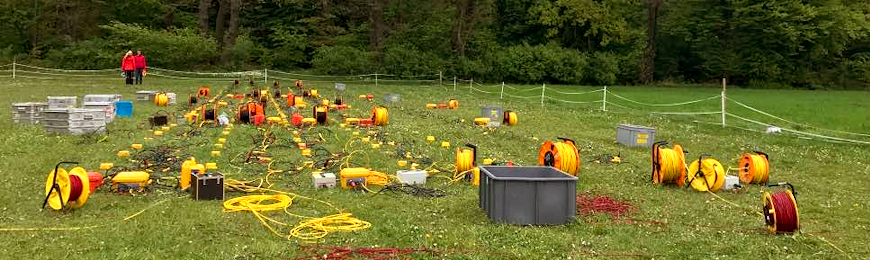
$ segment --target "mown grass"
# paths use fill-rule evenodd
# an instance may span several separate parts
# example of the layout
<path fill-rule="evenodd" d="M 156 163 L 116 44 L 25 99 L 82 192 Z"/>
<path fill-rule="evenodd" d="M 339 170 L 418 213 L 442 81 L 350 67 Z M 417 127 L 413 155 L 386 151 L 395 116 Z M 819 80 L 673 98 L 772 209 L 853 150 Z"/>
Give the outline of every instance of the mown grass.
<path fill-rule="evenodd" d="M 626 217 L 637 222 L 613 221 L 604 216 L 581 217 L 564 226 L 526 227 L 491 223 L 477 205 L 477 189 L 465 184 L 448 184 L 441 178 L 431 178 L 427 186 L 447 190 L 448 196 L 439 199 L 386 194 L 373 195 L 336 189 L 314 190 L 307 173 L 283 174 L 273 179 L 277 188 L 324 200 L 373 224 L 372 228 L 352 233 L 335 233 L 320 241 L 321 245 L 359 247 L 425 247 L 445 251 L 442 256 L 414 255 L 421 258 L 476 259 L 558 259 L 595 257 L 780 259 L 785 258 L 861 258 L 866 255 L 870 226 L 870 204 L 868 182 L 870 146 L 832 143 L 786 135 L 770 135 L 694 122 L 718 122 L 718 115 L 696 117 L 651 115 L 647 112 L 660 110 L 607 98 L 634 109 L 608 107 L 608 112 L 599 111 L 601 103 L 573 105 L 549 101 L 542 107 L 539 99 L 498 99 L 498 95 L 470 94 L 466 85 L 455 92 L 449 87 L 349 84 L 345 98 L 355 107 L 343 113 L 353 116 L 368 116 L 371 105 L 355 98 L 358 94 L 374 93 L 378 102 L 385 93 L 401 93 L 402 105 L 390 109 L 390 125 L 379 129 L 402 148 L 434 159 L 439 165 L 451 165 L 455 147 L 466 142 L 478 144 L 481 156 L 511 160 L 522 165 L 535 165 L 539 143 L 557 137 L 573 137 L 582 149 L 583 162 L 577 192 L 611 196 L 634 204 L 639 210 Z M 109 139 L 100 143 L 81 143 L 82 137 L 46 135 L 39 126 L 12 126 L 8 111 L 0 114 L 0 199 L 0 227 L 72 227 L 108 224 L 91 230 L 0 232 L 0 254 L 9 258 L 48 258 L 245 259 L 298 257 L 308 243 L 273 236 L 249 213 L 223 213 L 220 201 L 195 201 L 168 190 L 157 189 L 145 195 L 130 196 L 98 191 L 83 209 L 67 213 L 40 210 L 46 173 L 60 160 L 74 160 L 93 170 L 101 161 L 121 162 L 113 155 L 134 141 L 144 141 L 146 145 L 180 142 L 168 137 L 147 141 L 141 139 L 149 134 L 137 127 L 159 109 L 150 104 L 136 103 L 134 118 L 117 120 L 110 128 Z M 618 122 L 657 127 L 657 139 L 682 143 L 693 157 L 706 153 L 733 167 L 743 151 L 760 150 L 771 154 L 772 182 L 792 182 L 798 191 L 804 234 L 794 236 L 769 234 L 754 210 L 760 210 L 763 187 L 750 186 L 740 193 L 722 192 L 718 195 L 741 206 L 736 208 L 702 192 L 649 184 L 649 150 L 615 144 L 615 126 Z M 863 133 L 870 132 L 870 96 L 865 92 L 833 91 L 757 90 L 730 88 L 729 97 L 787 119 L 820 127 Z M 130 100 L 137 89 L 112 81 L 27 81 L 2 81 L 0 106 L 8 108 L 14 102 L 41 101 L 48 95 L 77 95 L 88 93 L 120 93 Z M 642 102 L 663 103 L 693 100 L 719 94 L 720 88 L 609 87 L 612 92 Z M 230 158 L 250 149 L 256 129 L 240 125 L 231 135 L 223 157 L 215 159 L 222 172 L 235 179 L 254 179 L 266 173 L 263 165 L 245 165 L 241 171 L 229 166 Z M 519 112 L 520 125 L 487 130 L 471 126 L 471 120 L 486 103 Z M 369 151 L 352 159 L 352 163 L 390 173 L 398 169 L 393 154 L 399 148 L 386 145 L 375 151 L 356 142 L 350 150 Z M 189 151 L 201 160 L 211 161 L 208 154 L 221 130 L 205 128 L 201 137 L 189 138 Z M 180 80 L 149 80 L 143 89 L 173 91 L 184 97 L 203 82 Z M 324 133 L 327 141 L 319 144 L 334 152 L 341 151 L 354 132 L 331 124 Z M 297 149 L 276 146 L 270 150 L 285 169 L 305 161 Z M 314 215 L 333 213 L 315 202 L 299 199 L 291 207 L 292 212 Z M 621 153 L 627 164 L 606 166 L 588 163 L 595 155 Z M 461 102 L 459 110 L 427 110 L 422 106 L 428 102 L 443 102 L 455 96 Z M 660 109 L 668 111 L 718 111 L 718 99 L 684 107 Z M 171 199 L 126 222 L 116 223 L 120 219 L 164 199 Z M 600 93 L 580 96 L 552 96 L 573 101 L 599 101 Z M 770 119 L 730 106 L 731 113 L 772 123 Z M 423 140 L 430 134 L 454 146 L 445 150 Z M 562 91 L 580 92 L 597 89 L 592 87 L 546 86 Z M 269 215 L 293 224 L 300 221 L 281 212 Z M 320 83 L 317 87 L 325 96 L 332 97 L 331 85 Z M 844 256 L 817 237 L 823 237 L 847 252 Z M 534 96 L 540 92 L 510 90 L 509 94 Z M 289 139 L 290 133 L 276 129 L 279 139 Z M 500 91 L 497 86 L 479 86 L 486 91 Z M 737 126 L 759 130 L 764 128 L 741 123 Z M 212 83 L 217 90 L 229 84 Z M 861 136 L 836 135 L 861 140 Z M 228 198 L 242 195 L 228 192 Z"/>

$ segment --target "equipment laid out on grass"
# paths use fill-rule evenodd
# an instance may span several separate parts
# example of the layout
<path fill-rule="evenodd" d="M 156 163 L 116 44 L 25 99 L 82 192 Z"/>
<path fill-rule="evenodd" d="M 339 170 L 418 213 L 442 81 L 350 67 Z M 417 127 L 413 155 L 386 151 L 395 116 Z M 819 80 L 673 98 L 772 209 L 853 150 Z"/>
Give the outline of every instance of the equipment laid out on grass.
<path fill-rule="evenodd" d="M 77 104 L 77 97 L 73 96 L 47 96 L 47 106 L 48 110 L 60 110 L 72 108 L 75 108 Z"/>
<path fill-rule="evenodd" d="M 345 168 L 340 171 L 340 184 L 343 189 L 356 189 L 361 188 L 365 189 L 365 186 L 370 184 L 372 185 L 383 186 L 389 183 L 389 177 L 383 173 L 370 170 L 370 169 L 359 167 L 357 168 Z"/>
<path fill-rule="evenodd" d="M 386 94 L 384 97 L 385 102 L 390 106 L 396 106 L 400 104 L 401 99 L 401 95 L 399 94 Z"/>
<path fill-rule="evenodd" d="M 255 102 L 249 102 L 240 106 L 237 113 L 236 118 L 239 122 L 249 124 L 259 125 L 265 121 L 265 114 L 263 105 L 259 103 Z"/>
<path fill-rule="evenodd" d="M 755 151 L 752 153 L 744 153 L 738 165 L 739 171 L 740 181 L 745 184 L 767 184 L 769 180 L 769 157 L 766 153 Z"/>
<path fill-rule="evenodd" d="M 199 98 L 205 98 L 209 97 L 211 92 L 209 87 L 207 86 L 202 86 L 198 89 L 196 97 Z"/>
<path fill-rule="evenodd" d="M 169 124 L 169 114 L 165 111 L 161 110 L 154 113 L 148 120 L 149 124 L 151 127 L 155 127 L 164 126 Z"/>
<path fill-rule="evenodd" d="M 575 142 L 571 139 L 559 137 L 557 142 L 545 141 L 539 151 L 538 161 L 541 166 L 551 166 L 556 168 L 573 176 L 575 176 L 579 173 L 580 167 L 580 154 Z"/>
<path fill-rule="evenodd" d="M 106 119 L 106 114 L 105 110 L 99 109 L 90 109 L 70 108 L 68 109 L 58 109 L 54 110 L 50 109 L 43 111 L 43 127 L 46 132 L 61 134 L 71 134 L 76 135 L 94 133 L 105 133 Z"/>
<path fill-rule="evenodd" d="M 111 190 L 120 193 L 143 192 L 147 186 L 151 184 L 150 174 L 144 171 L 125 171 L 123 172 L 118 172 L 112 179 Z"/>
<path fill-rule="evenodd" d="M 365 99 L 370 101 L 373 100 L 374 96 L 371 94 L 362 94 L 364 95 L 359 95 L 358 99 Z"/>
<path fill-rule="evenodd" d="M 326 125 L 328 122 L 328 109 L 329 109 L 328 105 L 318 105 L 313 107 L 313 117 L 319 125 Z"/>
<path fill-rule="evenodd" d="M 801 226 L 794 187 L 788 183 L 784 182 L 770 185 L 767 187 L 786 186 L 790 189 L 783 191 L 779 191 L 771 193 L 764 191 L 763 200 L 763 213 L 768 230 L 772 233 L 792 233 L 800 230 Z"/>
<path fill-rule="evenodd" d="M 652 149 L 652 170 L 651 179 L 653 183 L 660 184 L 675 184 L 680 187 L 684 187 L 687 173 L 684 151 L 680 145 L 674 143 L 673 148 L 665 148 L 670 144 L 666 141 L 660 141 L 653 144 Z"/>
<path fill-rule="evenodd" d="M 479 206 L 492 221 L 512 224 L 527 225 L 555 225 L 569 223 L 577 213 L 576 208 L 576 198 L 577 177 L 571 175 L 552 167 L 536 166 L 482 166 L 479 193 Z"/>
<path fill-rule="evenodd" d="M 449 99 L 447 102 L 447 107 L 450 109 L 457 109 L 459 105 L 459 101 L 455 99 Z"/>
<path fill-rule="evenodd" d="M 463 180 L 461 179 L 469 180 L 474 186 L 479 185 L 480 179 L 480 170 L 477 164 L 476 158 L 477 156 L 477 146 L 467 143 L 465 146 L 472 149 L 456 149 L 456 161 L 454 175 L 452 179 L 454 181 Z"/>
<path fill-rule="evenodd" d="M 427 171 L 421 170 L 399 170 L 396 174 L 398 179 L 400 183 L 410 185 L 425 184 L 427 179 L 428 175 Z"/>
<path fill-rule="evenodd" d="M 491 120 L 487 117 L 478 117 L 474 118 L 474 124 L 480 126 L 485 126 L 489 124 Z"/>
<path fill-rule="evenodd" d="M 514 126 L 518 124 L 518 116 L 516 112 L 509 110 L 505 111 L 504 111 L 502 124 L 509 126 Z"/>
<path fill-rule="evenodd" d="M 387 125 L 388 119 L 388 111 L 386 107 L 380 106 L 382 107 L 376 107 L 372 109 L 372 114 L 371 121 L 372 119 L 372 124 L 376 126 L 383 126 Z M 362 124 L 362 122 L 359 123 Z"/>
<path fill-rule="evenodd" d="M 485 118 L 490 119 L 484 124 L 488 126 L 495 127 L 500 126 L 503 121 L 504 111 L 500 106 L 482 106 L 480 111 L 480 117 L 474 119 L 477 125 L 478 118 Z"/>
<path fill-rule="evenodd" d="M 623 145 L 631 147 L 638 146 L 649 147 L 653 145 L 653 143 L 649 141 L 655 140 L 655 128 L 642 126 L 623 124 L 618 124 L 616 130 L 616 138 L 617 142 Z"/>
<path fill-rule="evenodd" d="M 708 155 L 701 155 L 698 159 L 694 161 L 689 165 L 688 170 L 689 174 L 687 180 L 690 186 L 694 189 L 701 192 L 708 192 L 706 191 L 714 192 L 719 191 L 725 184 L 725 176 L 726 172 L 722 164 L 717 160 L 712 158 Z"/>
<path fill-rule="evenodd" d="M 76 162 L 59 162 L 49 174 L 45 186 L 45 198 L 42 207 L 43 209 L 46 205 L 55 210 L 64 210 L 77 209 L 83 207 L 86 202 L 91 192 L 90 187 L 90 179 L 85 169 L 81 167 L 75 167 L 68 172 L 59 166 L 66 164 L 79 164 Z"/>

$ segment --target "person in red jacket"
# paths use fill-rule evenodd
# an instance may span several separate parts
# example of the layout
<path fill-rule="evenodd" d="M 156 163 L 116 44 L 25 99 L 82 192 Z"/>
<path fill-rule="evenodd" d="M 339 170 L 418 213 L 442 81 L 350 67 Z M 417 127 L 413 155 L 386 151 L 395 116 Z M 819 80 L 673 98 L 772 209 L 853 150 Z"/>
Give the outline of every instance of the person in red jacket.
<path fill-rule="evenodd" d="M 146 72 L 147 74 L 147 64 L 145 56 L 144 56 L 140 50 L 137 50 L 135 56 L 134 56 L 136 64 L 136 73 L 135 84 L 142 84 L 143 78 L 145 74 Z"/>
<path fill-rule="evenodd" d="M 122 60 L 121 69 L 123 70 L 127 85 L 132 85 L 134 82 L 134 73 L 136 66 L 135 58 L 132 51 L 128 51 L 125 55 Z"/>

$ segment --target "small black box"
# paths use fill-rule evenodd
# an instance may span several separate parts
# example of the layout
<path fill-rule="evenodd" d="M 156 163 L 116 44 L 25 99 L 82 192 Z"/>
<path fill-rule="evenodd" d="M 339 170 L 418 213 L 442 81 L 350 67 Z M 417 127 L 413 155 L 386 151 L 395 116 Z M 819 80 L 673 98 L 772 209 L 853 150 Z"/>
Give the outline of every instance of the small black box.
<path fill-rule="evenodd" d="M 191 179 L 193 179 L 195 182 L 192 188 L 192 197 L 196 200 L 207 200 L 216 199 L 223 200 L 224 196 L 224 178 L 222 174 L 218 173 L 211 173 L 203 175 L 198 175 L 192 174 Z"/>

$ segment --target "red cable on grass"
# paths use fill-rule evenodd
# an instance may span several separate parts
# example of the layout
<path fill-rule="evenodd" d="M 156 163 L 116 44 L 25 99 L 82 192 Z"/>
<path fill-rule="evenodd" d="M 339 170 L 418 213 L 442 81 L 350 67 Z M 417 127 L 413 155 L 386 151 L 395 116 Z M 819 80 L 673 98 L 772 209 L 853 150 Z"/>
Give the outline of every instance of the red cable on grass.
<path fill-rule="evenodd" d="M 591 215 L 597 213 L 602 213 L 607 214 L 614 218 L 618 219 L 627 213 L 632 212 L 638 209 L 630 203 L 617 200 L 604 195 L 602 195 L 592 198 L 587 194 L 581 194 L 576 197 L 577 210 L 580 215 L 585 216 Z"/>

